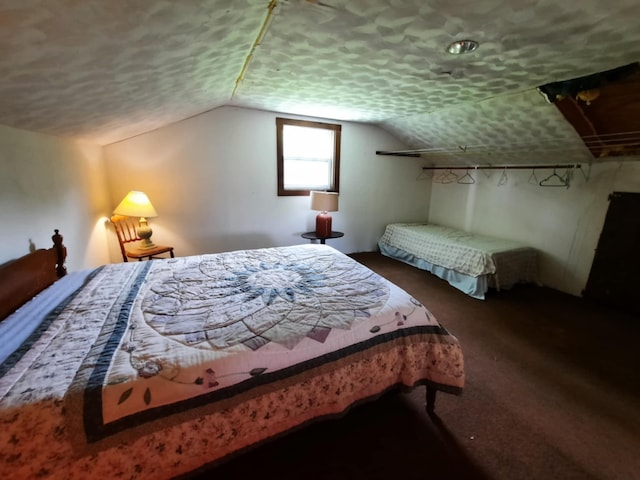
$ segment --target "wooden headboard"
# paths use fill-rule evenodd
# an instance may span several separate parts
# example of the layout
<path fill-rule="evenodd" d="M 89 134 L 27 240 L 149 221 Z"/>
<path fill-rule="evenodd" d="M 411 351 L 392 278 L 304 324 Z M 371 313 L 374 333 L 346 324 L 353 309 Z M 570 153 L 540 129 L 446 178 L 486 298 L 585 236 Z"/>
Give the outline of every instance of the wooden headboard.
<path fill-rule="evenodd" d="M 49 249 L 40 249 L 0 266 L 0 321 L 4 318 L 67 273 L 64 265 L 66 257 L 66 248 L 63 244 L 63 238 L 56 229 L 52 238 L 54 246 Z"/>

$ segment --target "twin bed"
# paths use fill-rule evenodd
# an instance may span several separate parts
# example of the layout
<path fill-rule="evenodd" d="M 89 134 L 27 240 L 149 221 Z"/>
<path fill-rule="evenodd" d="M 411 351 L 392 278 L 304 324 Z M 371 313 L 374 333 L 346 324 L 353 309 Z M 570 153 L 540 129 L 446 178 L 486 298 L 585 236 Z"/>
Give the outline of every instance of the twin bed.
<path fill-rule="evenodd" d="M 519 283 L 537 283 L 537 253 L 535 249 L 516 241 L 472 233 L 449 227 L 433 224 L 409 223 L 394 223 L 387 226 L 383 235 L 378 243 L 381 253 L 437 275 L 459 290 L 477 299 L 484 299 L 489 287 L 497 290 L 508 289 Z"/>
<path fill-rule="evenodd" d="M 425 306 L 390 282 L 326 244 L 261 249 L 102 266 L 98 269 L 65 274 L 65 249 L 56 230 L 53 249 L 38 251 L 1 267 L 0 298 L 6 317 L 0 324 L 0 445 L 0 473 L 7 478 L 133 478 L 171 478 L 193 472 L 317 419 L 338 415 L 360 402 L 373 399 L 390 390 L 426 385 L 427 410 L 433 411 L 436 391 L 460 394 L 464 385 L 464 361 L 459 341 L 444 329 Z"/>

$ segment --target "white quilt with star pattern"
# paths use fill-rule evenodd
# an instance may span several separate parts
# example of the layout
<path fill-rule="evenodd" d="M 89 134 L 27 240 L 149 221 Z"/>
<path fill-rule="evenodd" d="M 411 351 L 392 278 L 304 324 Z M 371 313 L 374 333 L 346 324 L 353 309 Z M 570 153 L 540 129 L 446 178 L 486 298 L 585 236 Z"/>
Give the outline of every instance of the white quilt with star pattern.
<path fill-rule="evenodd" d="M 460 393 L 464 384 L 464 365 L 461 347 L 424 306 L 395 285 L 331 247 L 323 245 L 302 245 L 103 266 L 95 271 L 83 286 L 60 304 L 16 353 L 0 365 L 0 443 L 10 446 L 0 452 L 0 473 L 18 473 L 28 478 L 82 478 L 87 470 L 131 478 L 163 478 L 178 475 L 315 418 L 339 413 L 360 400 L 374 397 L 391 388 L 427 384 L 452 393 Z"/>

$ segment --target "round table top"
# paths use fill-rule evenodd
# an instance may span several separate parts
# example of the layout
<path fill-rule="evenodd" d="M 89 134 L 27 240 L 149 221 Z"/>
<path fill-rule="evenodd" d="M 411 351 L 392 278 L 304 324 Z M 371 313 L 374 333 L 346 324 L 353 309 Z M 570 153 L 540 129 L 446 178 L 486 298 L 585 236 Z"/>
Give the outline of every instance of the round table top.
<path fill-rule="evenodd" d="M 302 238 L 313 240 L 331 239 L 335 238 L 339 238 L 344 236 L 344 232 L 335 231 L 331 231 L 330 235 L 326 236 L 322 236 L 316 235 L 315 231 L 311 232 L 307 232 L 302 234 Z"/>

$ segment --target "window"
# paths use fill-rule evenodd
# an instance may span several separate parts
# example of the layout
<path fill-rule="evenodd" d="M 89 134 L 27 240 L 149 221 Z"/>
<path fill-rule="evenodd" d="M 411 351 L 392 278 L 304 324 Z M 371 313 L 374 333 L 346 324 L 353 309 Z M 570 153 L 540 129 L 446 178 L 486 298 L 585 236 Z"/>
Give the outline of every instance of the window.
<path fill-rule="evenodd" d="M 309 195 L 310 190 L 323 190 L 335 192 L 339 192 L 339 170 L 341 125 L 280 118 L 276 118 L 277 133 L 278 196 Z"/>

